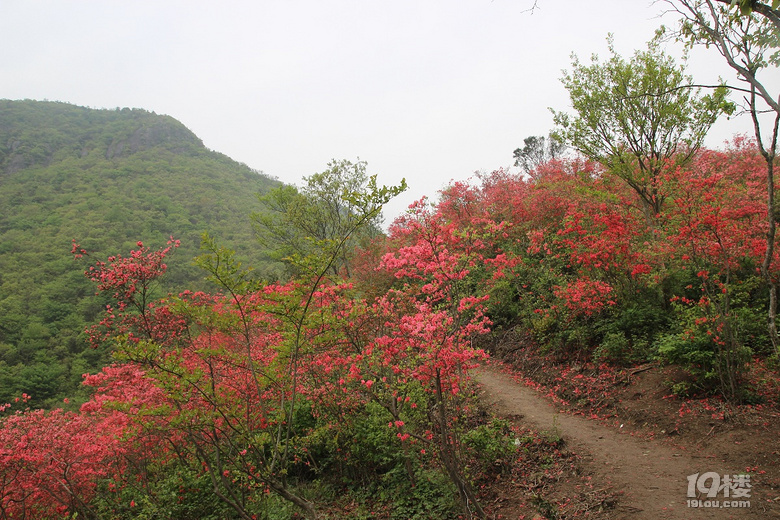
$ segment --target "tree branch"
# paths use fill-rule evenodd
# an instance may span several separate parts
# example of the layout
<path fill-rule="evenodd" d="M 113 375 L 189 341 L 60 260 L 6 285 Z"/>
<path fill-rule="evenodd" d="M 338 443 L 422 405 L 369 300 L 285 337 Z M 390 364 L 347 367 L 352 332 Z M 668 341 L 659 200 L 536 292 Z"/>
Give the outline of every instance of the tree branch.
<path fill-rule="evenodd" d="M 754 12 L 758 13 L 766 18 L 780 31 L 780 10 L 774 9 L 769 5 L 755 0 L 751 1 L 750 9 Z M 714 0 L 717 2 L 731 6 L 732 4 L 732 0 Z"/>

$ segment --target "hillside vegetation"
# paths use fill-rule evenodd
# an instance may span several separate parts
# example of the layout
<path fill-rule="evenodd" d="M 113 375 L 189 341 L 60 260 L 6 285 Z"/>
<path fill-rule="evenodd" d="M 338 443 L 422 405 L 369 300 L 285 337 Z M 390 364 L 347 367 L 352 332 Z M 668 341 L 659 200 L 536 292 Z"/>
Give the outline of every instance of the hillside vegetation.
<path fill-rule="evenodd" d="M 435 202 L 420 199 L 383 234 L 377 229 L 382 207 L 406 186 L 380 186 L 362 162 L 332 161 L 326 170 L 305 178 L 305 187 L 276 186 L 266 192 L 253 219 L 258 237 L 278 264 L 250 255 L 251 230 L 236 223 L 256 209 L 242 197 L 268 187 L 268 180 L 207 150 L 181 124 L 140 111 L 97 112 L 61 105 L 8 102 L 3 132 L 2 282 L 3 392 L 23 391 L 0 402 L 0 516 L 8 518 L 211 518 L 215 519 L 354 518 L 412 519 L 501 518 L 503 493 L 521 497 L 547 519 L 607 515 L 617 496 L 592 487 L 556 431 L 534 432 L 482 410 L 471 372 L 492 354 L 522 367 L 531 383 L 597 419 L 615 399 L 616 388 L 658 366 L 673 367 L 662 391 L 682 419 L 695 413 L 713 424 L 739 417 L 770 430 L 780 409 L 777 318 L 780 273 L 774 179 L 780 106 L 752 81 L 747 111 L 775 114 L 772 136 L 736 137 L 720 151 L 703 148 L 704 137 L 718 116 L 735 112 L 725 85 L 702 91 L 655 41 L 626 61 L 614 52 L 607 62 L 574 63 L 563 79 L 574 113 L 555 112 L 550 141 L 532 137 L 515 154 L 524 172 L 498 170 L 447 186 Z M 748 45 L 740 74 L 747 80 L 776 59 L 776 19 L 753 19 L 755 2 L 739 2 L 739 15 L 727 1 L 707 11 L 733 31 L 761 30 L 731 42 L 724 54 Z M 80 402 L 49 410 L 36 408 L 56 394 L 52 381 L 75 381 L 77 373 L 102 365 L 85 376 Z M 680 38 L 716 46 L 703 16 L 682 21 Z M 193 265 L 166 266 L 171 258 L 193 257 L 197 232 L 209 227 Z M 751 465 L 732 478 L 764 484 L 767 472 Z M 97 299 L 63 254 L 68 249 L 100 295 Z M 549 490 L 569 477 L 583 481 L 568 486 L 571 495 L 555 498 Z M 79 124 L 83 117 L 104 120 L 107 133 L 91 134 L 92 124 Z M 14 124 L 26 105 L 32 113 L 25 125 Z M 50 120 L 35 114 L 49 106 L 56 111 Z M 708 498 L 721 491 L 716 479 Z M 759 93 L 769 109 L 755 105 Z M 261 268 L 249 270 L 242 256 Z"/>
<path fill-rule="evenodd" d="M 766 368 L 774 353 L 762 319 L 766 294 L 756 267 L 763 255 L 762 158 L 751 141 L 738 139 L 725 151 L 698 150 L 685 165 L 663 169 L 656 187 L 665 197 L 664 213 L 648 222 L 639 194 L 595 163 L 579 158 L 552 159 L 525 176 L 499 171 L 448 187 L 435 204 L 419 201 L 380 238 L 369 231 L 383 203 L 404 187 L 380 187 L 360 169 L 338 166 L 309 178 L 306 188 L 285 198 L 286 188 L 274 191 L 286 204 L 277 219 L 260 220 L 275 230 L 285 221 L 291 232 L 273 237 L 292 246 L 285 282 L 267 282 L 239 265 L 233 252 L 210 239 L 196 263 L 218 288 L 156 298 L 151 288 L 168 274 L 163 266 L 178 244 L 157 249 L 138 242 L 127 251 L 97 258 L 77 244 L 73 251 L 110 305 L 89 329 L 91 343 L 113 350 L 113 363 L 85 380 L 93 395 L 78 411 L 25 409 L 25 403 L 9 403 L 0 442 L 6 448 L 5 483 L 0 489 L 8 510 L 32 518 L 51 518 L 59 511 L 89 518 L 209 518 L 318 518 L 322 516 L 390 519 L 484 517 L 497 513 L 490 493 L 507 476 L 536 469 L 532 491 L 542 493 L 560 479 L 568 463 L 559 438 L 528 432 L 479 411 L 468 372 L 491 352 L 511 358 L 542 359 L 543 373 L 557 374 L 552 392 L 565 392 L 565 400 L 600 407 L 616 387 L 649 362 L 676 365 L 687 377 L 669 383 L 679 399 L 725 397 L 719 421 L 757 407 L 777 411 L 777 375 Z M 340 193 L 339 227 L 322 236 L 304 235 L 311 222 L 294 216 L 326 214 L 328 182 L 347 171 L 363 180 Z M 362 247 L 349 238 L 364 235 Z"/>
<path fill-rule="evenodd" d="M 136 109 L 96 110 L 62 103 L 0 100 L 0 401 L 7 401 L 23 392 L 33 396 L 35 406 L 75 394 L 84 373 L 96 371 L 108 361 L 104 351 L 88 349 L 82 332 L 106 304 L 104 299 L 94 297 L 94 288 L 83 275 L 83 266 L 75 263 L 69 253 L 74 239 L 97 257 L 125 249 L 140 240 L 162 245 L 172 236 L 181 241 L 180 253 L 172 257 L 166 288 L 203 287 L 202 274 L 191 263 L 199 248 L 201 232 L 210 231 L 259 268 L 272 265 L 254 241 L 249 215 L 259 207 L 257 196 L 280 183 L 207 148 L 196 136 L 174 118 Z"/>

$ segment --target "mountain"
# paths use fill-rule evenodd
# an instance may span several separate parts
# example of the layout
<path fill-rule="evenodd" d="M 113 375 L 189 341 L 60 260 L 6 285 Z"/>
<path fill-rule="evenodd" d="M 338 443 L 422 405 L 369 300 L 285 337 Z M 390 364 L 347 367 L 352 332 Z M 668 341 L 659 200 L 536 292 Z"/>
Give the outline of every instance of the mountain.
<path fill-rule="evenodd" d="M 257 196 L 280 183 L 205 146 L 197 136 L 174 118 L 137 109 L 98 110 L 56 102 L 0 100 L 0 404 L 24 392 L 32 395 L 34 405 L 48 405 L 76 389 L 83 373 L 100 368 L 107 360 L 107 353 L 88 350 L 82 332 L 105 305 L 94 296 L 94 287 L 83 275 L 85 265 L 74 261 L 69 252 L 74 239 L 97 260 L 112 254 L 126 254 L 140 240 L 153 248 L 163 246 L 171 235 L 183 243 L 170 259 L 167 291 L 200 286 L 203 276 L 190 262 L 198 253 L 201 232 L 207 231 L 253 266 L 272 271 L 275 267 L 254 240 L 249 215 L 259 207 Z"/>

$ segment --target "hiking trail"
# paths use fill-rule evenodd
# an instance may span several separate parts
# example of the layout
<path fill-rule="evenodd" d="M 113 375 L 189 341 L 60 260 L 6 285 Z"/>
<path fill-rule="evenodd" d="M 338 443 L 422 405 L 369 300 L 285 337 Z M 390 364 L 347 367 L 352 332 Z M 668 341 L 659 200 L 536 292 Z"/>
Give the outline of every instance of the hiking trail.
<path fill-rule="evenodd" d="M 711 458 L 680 450 L 652 438 L 633 436 L 626 431 L 580 416 L 562 413 L 556 405 L 533 389 L 518 383 L 511 376 L 488 364 L 474 370 L 475 378 L 482 388 L 483 399 L 498 415 L 513 417 L 541 431 L 554 431 L 563 438 L 569 450 L 578 454 L 586 471 L 591 472 L 600 485 L 623 493 L 615 509 L 609 512 L 608 518 L 634 520 L 760 519 L 780 517 L 776 511 L 768 510 L 753 500 L 750 508 L 730 509 L 709 509 L 688 507 L 688 475 L 713 471 Z M 740 468 L 718 468 L 723 473 L 738 474 Z M 716 500 L 725 501 L 721 492 Z"/>

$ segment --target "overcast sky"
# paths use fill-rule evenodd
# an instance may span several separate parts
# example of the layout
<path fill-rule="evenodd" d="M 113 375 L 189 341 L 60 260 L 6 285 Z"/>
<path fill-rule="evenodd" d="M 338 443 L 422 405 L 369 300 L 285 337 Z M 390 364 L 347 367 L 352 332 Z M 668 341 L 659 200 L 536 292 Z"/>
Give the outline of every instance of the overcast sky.
<path fill-rule="evenodd" d="M 206 146 L 288 183 L 300 184 L 302 177 L 325 169 L 329 159 L 363 159 L 382 184 L 394 184 L 406 177 L 410 190 L 385 209 L 387 223 L 422 195 L 433 197 L 452 180 L 466 180 L 476 172 L 512 166 L 512 153 L 528 135 L 546 135 L 553 125 L 548 107 L 567 111 L 569 97 L 559 81 L 562 69 L 570 69 L 572 51 L 586 63 L 594 52 L 606 58 L 606 36 L 613 32 L 617 50 L 626 57 L 644 46 L 661 23 L 674 24 L 674 17 L 660 17 L 663 6 L 647 0 L 540 0 L 532 13 L 533 0 L 248 0 L 244 1 L 94 0 L 1 0 L 0 5 L 0 98 L 62 101 L 97 108 L 133 107 L 173 116 L 197 134 Z M 701 82 L 731 75 L 715 51 L 694 53 L 688 70 Z M 717 146 L 735 133 L 751 131 L 748 119 L 719 122 L 707 144 Z"/>

